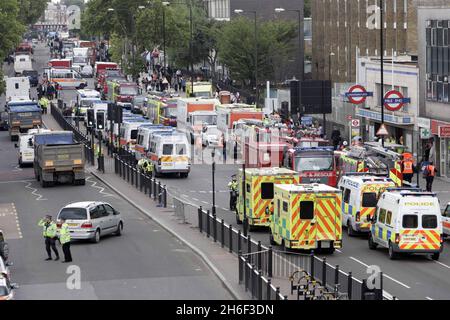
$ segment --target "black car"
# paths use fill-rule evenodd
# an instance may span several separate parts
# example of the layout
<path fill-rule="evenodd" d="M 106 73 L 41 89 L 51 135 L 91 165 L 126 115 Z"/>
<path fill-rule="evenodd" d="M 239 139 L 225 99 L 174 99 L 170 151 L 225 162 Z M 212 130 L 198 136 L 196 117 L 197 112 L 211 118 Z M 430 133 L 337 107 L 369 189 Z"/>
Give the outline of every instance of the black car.
<path fill-rule="evenodd" d="M 6 112 L 0 112 L 0 129 L 1 131 L 5 131 L 8 130 L 8 113 Z"/>
<path fill-rule="evenodd" d="M 23 76 L 27 76 L 29 79 L 31 88 L 32 87 L 34 87 L 38 85 L 39 78 L 38 71 L 34 70 L 27 70 L 23 71 Z"/>

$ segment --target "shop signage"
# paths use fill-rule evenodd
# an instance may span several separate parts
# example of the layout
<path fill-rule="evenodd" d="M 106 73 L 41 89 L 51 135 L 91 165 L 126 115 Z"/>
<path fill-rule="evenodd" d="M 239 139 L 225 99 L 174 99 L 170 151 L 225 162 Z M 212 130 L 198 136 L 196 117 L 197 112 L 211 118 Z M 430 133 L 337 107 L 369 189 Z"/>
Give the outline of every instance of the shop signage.
<path fill-rule="evenodd" d="M 430 139 L 432 136 L 430 129 L 424 128 L 420 128 L 420 138 L 423 139 Z"/>
<path fill-rule="evenodd" d="M 402 93 L 396 90 L 392 90 L 392 91 L 387 92 L 384 98 L 384 106 L 390 111 L 397 111 L 401 109 L 404 105 L 404 104 L 412 102 L 410 98 L 405 98 L 402 94 Z"/>
<path fill-rule="evenodd" d="M 430 130 L 431 128 L 431 119 L 427 118 L 419 117 L 417 117 L 417 124 L 419 128 L 424 128 Z"/>
<path fill-rule="evenodd" d="M 450 138 L 450 126 L 439 126 L 439 137 L 442 138 Z"/>

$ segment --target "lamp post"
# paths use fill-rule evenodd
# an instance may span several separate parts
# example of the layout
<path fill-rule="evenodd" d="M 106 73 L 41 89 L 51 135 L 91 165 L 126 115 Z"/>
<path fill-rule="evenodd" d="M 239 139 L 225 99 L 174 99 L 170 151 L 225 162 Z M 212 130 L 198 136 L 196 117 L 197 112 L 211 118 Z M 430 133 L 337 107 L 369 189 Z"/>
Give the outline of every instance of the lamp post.
<path fill-rule="evenodd" d="M 299 51 L 298 55 L 299 61 L 299 80 L 302 81 L 304 80 L 304 28 L 303 23 L 304 25 L 303 5 L 304 5 L 303 1 L 299 1 L 301 2 L 300 7 L 302 8 L 298 9 L 293 9 L 275 8 L 275 12 L 279 13 L 288 12 L 296 12 L 298 15 L 298 45 Z"/>
<path fill-rule="evenodd" d="M 213 216 L 216 216 L 216 212 L 215 197 L 215 147 L 211 153 L 212 159 L 212 204 L 213 204 L 212 208 L 212 212 Z"/>
<path fill-rule="evenodd" d="M 334 51 L 329 54 L 329 76 L 328 78 L 331 83 L 332 81 L 331 73 L 332 71 L 332 59 L 335 55 Z M 326 135 L 326 115 L 324 112 L 323 117 L 323 133 L 325 137 Z"/>
<path fill-rule="evenodd" d="M 162 2 L 163 8 L 163 50 L 164 54 L 163 65 L 164 73 L 166 73 L 166 29 L 165 12 L 166 11 L 165 7 L 171 4 L 169 3 L 171 2 L 165 1 Z"/>
<path fill-rule="evenodd" d="M 380 12 L 380 68 L 381 72 L 380 74 L 381 78 L 380 91 L 381 115 L 381 122 L 383 126 L 384 124 L 384 30 L 383 32 L 384 24 L 384 2 L 383 0 L 379 0 Z M 385 145 L 385 137 L 386 136 L 382 135 L 382 147 L 386 146 Z"/>
<path fill-rule="evenodd" d="M 254 14 L 254 29 L 255 49 L 255 66 L 254 64 L 255 72 L 255 77 L 256 97 L 256 106 L 258 106 L 259 101 L 259 97 L 258 76 L 258 62 L 259 58 L 258 51 L 258 40 L 257 19 L 257 12 L 255 11 L 245 11 L 241 9 L 236 9 L 233 11 L 237 14 L 250 13 Z"/>

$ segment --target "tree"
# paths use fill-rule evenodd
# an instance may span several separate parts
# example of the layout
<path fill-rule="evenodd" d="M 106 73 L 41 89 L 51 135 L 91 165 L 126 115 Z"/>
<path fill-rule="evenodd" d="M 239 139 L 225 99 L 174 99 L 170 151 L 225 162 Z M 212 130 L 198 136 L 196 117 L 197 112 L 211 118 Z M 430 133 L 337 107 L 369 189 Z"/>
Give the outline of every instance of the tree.
<path fill-rule="evenodd" d="M 38 21 L 38 20 L 44 13 L 47 6 L 47 0 L 17 0 L 20 9 L 18 17 L 24 25 L 29 25 L 33 24 Z"/>
<path fill-rule="evenodd" d="M 305 0 L 304 5 L 304 17 L 307 18 L 311 17 L 311 0 Z"/>
<path fill-rule="evenodd" d="M 255 77 L 255 64 L 256 56 L 255 45 L 254 22 L 245 17 L 239 17 L 224 25 L 220 36 L 218 40 L 219 56 L 220 60 L 227 66 L 230 71 L 232 78 L 239 80 L 243 83 L 255 85 L 254 81 Z M 295 45 L 292 40 L 297 36 L 295 23 L 291 21 L 277 20 L 258 24 L 258 74 L 260 79 L 273 80 L 274 76 L 274 66 L 289 60 L 295 48 Z"/>

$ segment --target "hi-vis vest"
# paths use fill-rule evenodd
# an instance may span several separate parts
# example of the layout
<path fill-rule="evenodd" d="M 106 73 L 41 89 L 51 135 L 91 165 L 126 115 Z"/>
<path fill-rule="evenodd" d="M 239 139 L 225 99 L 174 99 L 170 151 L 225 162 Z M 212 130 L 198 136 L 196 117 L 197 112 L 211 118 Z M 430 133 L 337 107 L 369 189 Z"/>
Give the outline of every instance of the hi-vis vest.
<path fill-rule="evenodd" d="M 412 174 L 413 172 L 413 162 L 411 161 L 405 161 L 403 164 L 403 173 L 406 174 Z"/>
<path fill-rule="evenodd" d="M 38 223 L 38 227 L 39 226 L 43 227 L 43 236 L 45 237 L 54 238 L 57 234 L 57 227 L 55 222 L 46 223 L 42 218 Z"/>
<path fill-rule="evenodd" d="M 428 165 L 427 168 L 429 172 L 428 176 L 434 177 L 435 175 L 435 166 L 431 165 Z"/>
<path fill-rule="evenodd" d="M 402 185 L 403 176 L 401 168 L 400 161 L 396 161 L 395 164 L 394 168 L 391 169 L 389 173 L 389 178 L 391 178 L 398 187 L 401 187 Z"/>
<path fill-rule="evenodd" d="M 61 244 L 64 244 L 71 241 L 71 239 L 70 232 L 68 228 L 68 224 L 67 223 L 63 223 L 60 230 L 60 240 Z"/>

